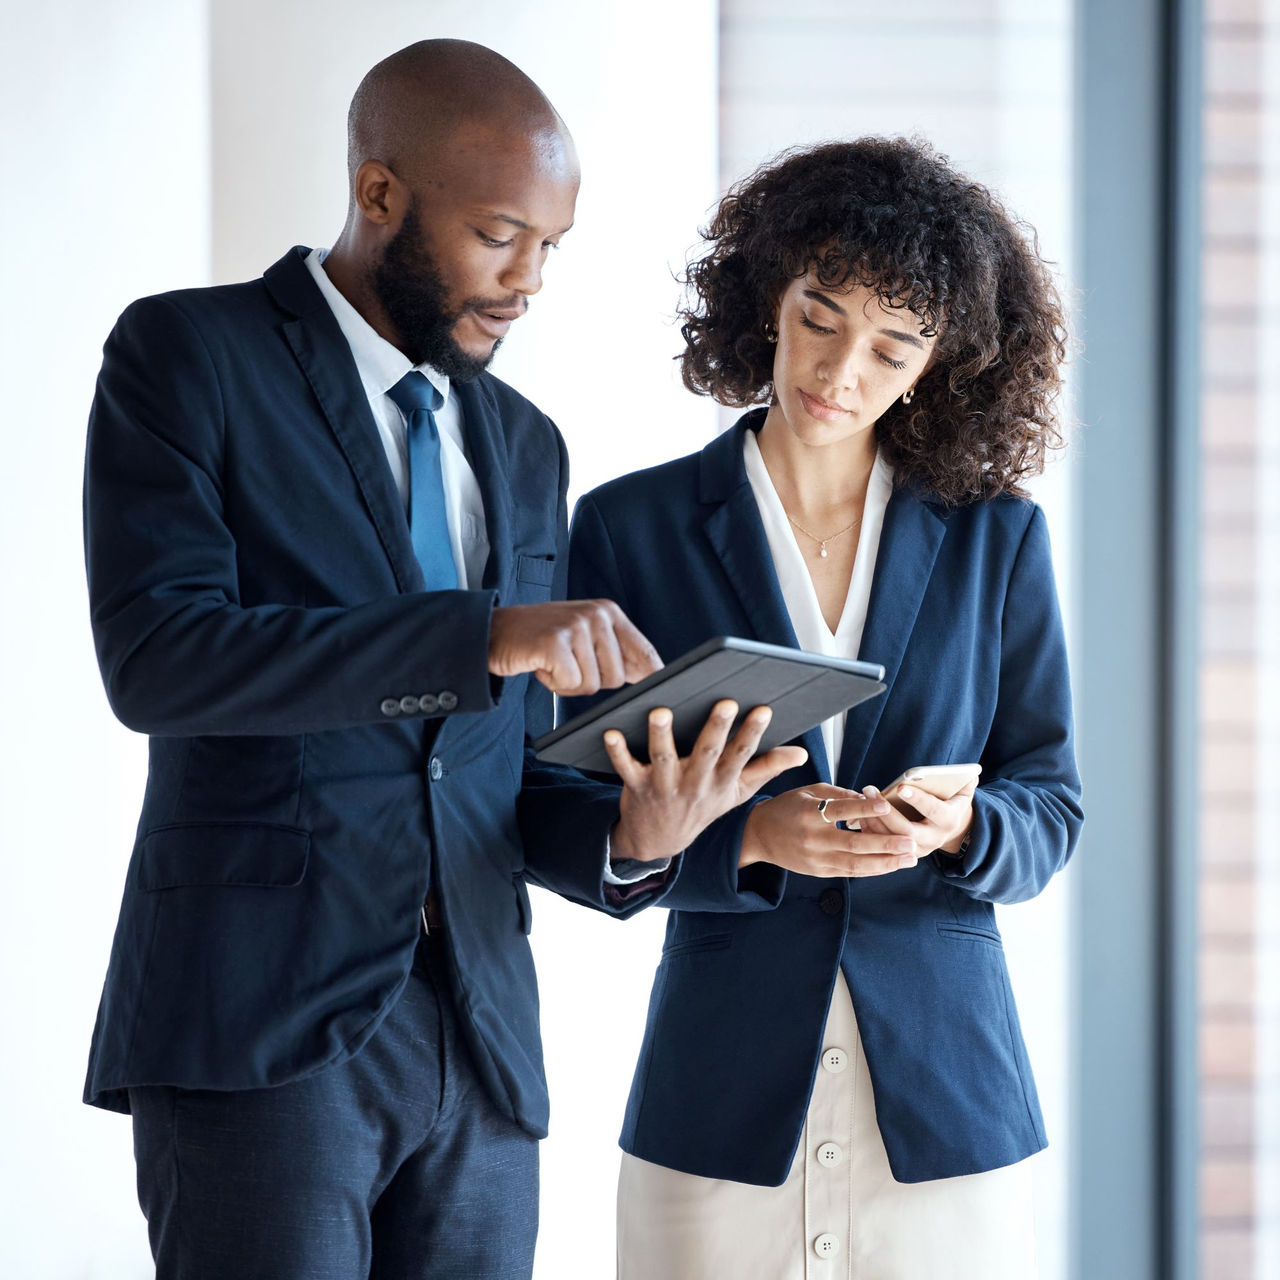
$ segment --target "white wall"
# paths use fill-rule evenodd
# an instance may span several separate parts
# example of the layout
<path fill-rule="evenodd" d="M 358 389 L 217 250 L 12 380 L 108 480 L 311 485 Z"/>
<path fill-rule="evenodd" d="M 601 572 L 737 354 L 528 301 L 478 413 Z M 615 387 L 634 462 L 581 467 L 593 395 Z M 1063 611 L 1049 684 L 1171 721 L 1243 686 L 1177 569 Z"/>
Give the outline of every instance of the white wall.
<path fill-rule="evenodd" d="M 550 265 L 547 286 L 502 353 L 496 369 L 554 416 L 569 439 L 578 491 L 618 472 L 700 447 L 715 429 L 713 408 L 680 391 L 673 373 L 675 286 L 671 280 L 715 191 L 715 21 L 712 0 L 654 0 L 641 18 L 588 0 L 539 0 L 507 6 L 493 23 L 474 4 L 389 0 L 111 0 L 65 0 L 49 13 L 8 7 L 0 63 L 4 169 L 12 188 L 3 210 L 5 299 L 0 344 L 6 390 L 0 662 L 5 719 L 0 730 L 0 844 L 6 892 L 0 897 L 1 1098 L 0 1275 L 18 1280 L 133 1280 L 151 1273 L 144 1224 L 135 1200 L 129 1121 L 79 1104 L 84 1064 L 145 775 L 145 742 L 111 720 L 93 660 L 83 582 L 79 501 L 84 426 L 103 341 L 118 311 L 139 294 L 257 275 L 292 243 L 332 243 L 345 214 L 345 111 L 358 79 L 377 59 L 418 38 L 445 35 L 477 39 L 510 56 L 542 85 L 574 131 L 585 171 L 576 227 Z M 539 1277 L 602 1277 L 612 1268 L 616 1137 L 662 927 L 659 915 L 621 926 L 537 894 L 534 940 L 544 991 L 544 1026 L 553 1095 L 553 1136 L 544 1146 Z"/>
<path fill-rule="evenodd" d="M 141 796 L 145 743 L 114 723 L 101 692 L 89 634 L 80 537 L 80 483 L 86 418 L 104 339 L 118 312 L 136 295 L 208 280 L 208 124 L 203 0 L 64 0 L 55 6 L 6 5 L 0 55 L 0 169 L 7 179 L 2 221 L 4 304 L 0 311 L 0 382 L 4 387 L 4 500 L 0 505 L 0 706 L 0 859 L 0 994 L 5 1051 L 0 1054 L 3 1131 L 0 1135 L 0 1273 L 15 1280 L 144 1276 L 149 1259 L 132 1183 L 131 1138 L 128 1121 L 79 1104 L 87 1049 Z"/>

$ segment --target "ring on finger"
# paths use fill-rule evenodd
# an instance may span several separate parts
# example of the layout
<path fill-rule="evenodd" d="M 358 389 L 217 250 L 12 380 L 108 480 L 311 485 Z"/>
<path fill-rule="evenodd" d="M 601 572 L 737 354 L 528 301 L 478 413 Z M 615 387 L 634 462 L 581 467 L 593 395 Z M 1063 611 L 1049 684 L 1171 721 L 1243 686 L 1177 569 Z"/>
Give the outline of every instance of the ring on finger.
<path fill-rule="evenodd" d="M 827 816 L 826 810 L 830 802 L 829 799 L 823 799 L 819 801 L 817 806 L 819 815 L 825 823 L 833 824 L 835 820 Z"/>

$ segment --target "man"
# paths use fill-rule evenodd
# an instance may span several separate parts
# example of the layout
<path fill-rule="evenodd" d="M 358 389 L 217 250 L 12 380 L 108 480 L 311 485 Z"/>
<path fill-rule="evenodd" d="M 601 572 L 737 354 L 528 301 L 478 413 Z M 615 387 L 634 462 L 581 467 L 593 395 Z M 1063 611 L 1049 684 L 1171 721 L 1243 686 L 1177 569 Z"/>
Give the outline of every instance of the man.
<path fill-rule="evenodd" d="M 126 310 L 108 341 L 90 423 L 84 506 L 93 630 L 109 698 L 123 722 L 152 736 L 147 790 L 90 1059 L 86 1100 L 133 1114 L 139 1187 L 160 1277 L 527 1277 L 536 1226 L 536 1142 L 547 1122 L 525 875 L 587 905 L 625 916 L 661 896 L 666 858 L 797 756 L 785 748 L 746 765 L 763 727 L 758 716 L 728 744 L 728 708 L 712 716 L 698 760 L 676 761 L 667 724 L 652 727 L 653 765 L 629 765 L 626 791 L 537 763 L 526 743 L 550 723 L 550 692 L 584 693 L 644 676 L 658 664 L 651 646 L 610 602 L 551 602 L 563 578 L 567 471 L 562 442 L 549 420 L 484 368 L 541 283 L 543 260 L 572 224 L 579 171 L 570 135 L 539 89 L 504 58 L 464 41 L 422 41 L 371 70 L 351 104 L 349 216 L 331 253 L 293 249 L 257 282 L 144 299 Z"/>

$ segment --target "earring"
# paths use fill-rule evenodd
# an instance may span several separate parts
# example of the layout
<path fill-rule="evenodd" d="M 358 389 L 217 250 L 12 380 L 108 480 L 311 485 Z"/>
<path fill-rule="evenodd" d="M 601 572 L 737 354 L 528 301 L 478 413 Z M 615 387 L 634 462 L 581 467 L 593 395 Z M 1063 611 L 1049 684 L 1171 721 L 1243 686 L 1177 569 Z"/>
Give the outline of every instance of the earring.
<path fill-rule="evenodd" d="M 775 325 L 771 322 L 766 322 L 762 327 L 763 336 L 768 343 L 776 343 L 778 339 L 778 331 Z"/>
<path fill-rule="evenodd" d="M 910 405 L 914 397 L 915 391 L 915 387 L 913 386 L 903 393 L 902 402 L 905 405 Z"/>

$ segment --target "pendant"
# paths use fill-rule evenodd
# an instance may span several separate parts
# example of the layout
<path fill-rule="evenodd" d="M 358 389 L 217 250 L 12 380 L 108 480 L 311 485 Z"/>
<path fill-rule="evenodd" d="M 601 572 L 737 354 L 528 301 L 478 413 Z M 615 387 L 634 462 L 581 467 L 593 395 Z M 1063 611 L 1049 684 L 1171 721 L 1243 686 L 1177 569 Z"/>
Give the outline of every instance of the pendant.
<path fill-rule="evenodd" d="M 828 554 L 826 545 L 825 541 L 820 544 L 820 554 L 819 552 L 821 558 L 827 558 Z"/>

